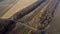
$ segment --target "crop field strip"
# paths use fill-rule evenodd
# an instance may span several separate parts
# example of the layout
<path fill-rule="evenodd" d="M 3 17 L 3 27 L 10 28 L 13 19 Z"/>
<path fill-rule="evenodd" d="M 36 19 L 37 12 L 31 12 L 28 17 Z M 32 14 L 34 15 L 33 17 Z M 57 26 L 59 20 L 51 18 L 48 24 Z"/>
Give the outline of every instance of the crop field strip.
<path fill-rule="evenodd" d="M 4 3 L 4 2 L 7 2 L 3 0 L 0 4 L 0 11 L 1 13 L 0 13 L 0 17 L 2 17 L 10 8 L 13 7 L 13 5 L 15 5 L 16 2 L 17 2 L 17 0 L 14 1 L 12 0 L 10 3 L 9 2 L 8 3 Z M 9 1 L 9 0 L 8 1 Z M 3 1 L 4 1 L 4 2 Z M 13 2 L 12 1 L 13 1 Z"/>

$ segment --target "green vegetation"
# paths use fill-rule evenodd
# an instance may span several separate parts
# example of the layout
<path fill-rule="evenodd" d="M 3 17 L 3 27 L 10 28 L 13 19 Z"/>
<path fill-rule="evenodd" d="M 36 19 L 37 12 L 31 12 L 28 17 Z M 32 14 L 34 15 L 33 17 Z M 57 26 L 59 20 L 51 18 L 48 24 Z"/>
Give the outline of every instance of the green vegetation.
<path fill-rule="evenodd" d="M 24 34 L 29 34 L 27 33 L 31 30 L 28 28 L 26 28 L 26 31 L 25 29 Z"/>
<path fill-rule="evenodd" d="M 60 32 L 57 33 L 60 34 Z"/>

